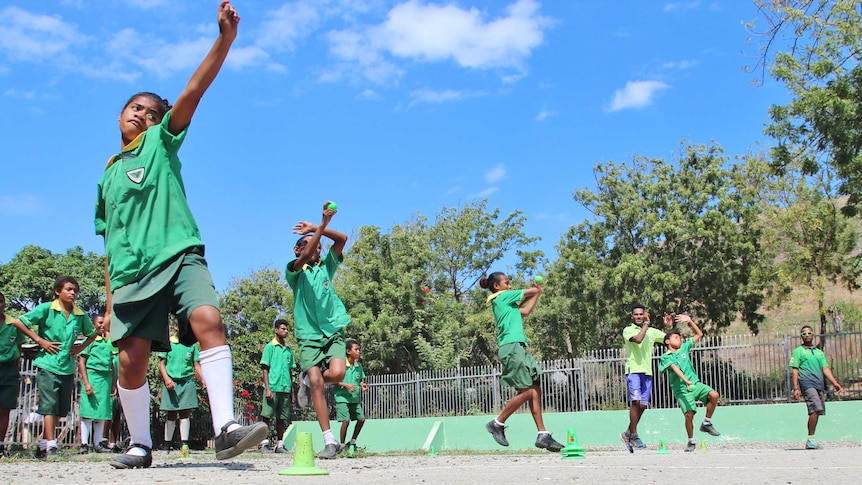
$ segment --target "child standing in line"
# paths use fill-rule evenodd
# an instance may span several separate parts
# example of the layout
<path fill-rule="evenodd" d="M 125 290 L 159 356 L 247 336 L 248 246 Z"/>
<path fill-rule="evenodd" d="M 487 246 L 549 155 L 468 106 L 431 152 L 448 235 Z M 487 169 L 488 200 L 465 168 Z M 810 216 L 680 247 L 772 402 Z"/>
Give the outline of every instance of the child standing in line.
<path fill-rule="evenodd" d="M 688 442 L 685 451 L 692 452 L 697 448 L 693 436 L 693 418 L 696 411 L 696 401 L 700 401 L 706 404 L 706 416 L 700 427 L 700 432 L 705 432 L 713 436 L 720 436 L 719 432 L 712 426 L 711 419 L 720 398 L 719 393 L 707 385 L 701 382 L 694 370 L 690 356 L 691 350 L 703 336 L 703 332 L 690 316 L 685 314 L 678 314 L 675 319 L 676 323 L 687 322 L 694 335 L 683 343 L 680 332 L 676 330 L 669 331 L 665 337 L 665 343 L 669 350 L 661 357 L 659 367 L 660 372 L 668 371 L 669 383 L 685 417 L 685 426 L 688 438 Z M 670 315 L 665 314 L 664 319 L 667 326 L 672 320 Z"/>
<path fill-rule="evenodd" d="M 494 272 L 478 281 L 481 287 L 492 292 L 487 301 L 491 304 L 496 323 L 499 349 L 498 356 L 503 366 L 502 382 L 507 386 L 515 388 L 519 393 L 507 403 L 497 418 L 487 423 L 486 429 L 501 446 L 509 446 L 505 433 L 505 421 L 519 408 L 527 402 L 539 434 L 534 445 L 538 448 L 558 453 L 564 446 L 554 439 L 544 426 L 541 405 L 541 394 L 540 377 L 543 371 L 530 354 L 526 352 L 527 340 L 523 326 L 523 318 L 531 313 L 542 291 L 541 285 L 535 282 L 533 287 L 523 290 L 512 289 L 508 278 L 503 272 Z"/>
<path fill-rule="evenodd" d="M 24 340 L 24 334 L 12 324 L 16 320 L 5 313 L 6 305 L 5 295 L 0 293 L 0 459 L 5 455 L 5 444 L 4 440 L 8 429 L 11 410 L 18 408 L 18 401 L 20 374 L 20 348 Z"/>
<path fill-rule="evenodd" d="M 99 183 L 95 221 L 96 233 L 104 237 L 106 257 L 107 324 L 119 350 L 120 368 L 118 389 L 131 439 L 128 449 L 110 464 L 116 468 L 150 467 L 152 463 L 152 437 L 150 431 L 150 393 L 147 379 L 148 357 L 151 350 L 169 351 L 168 313 L 174 313 L 179 323 L 179 340 L 188 346 L 199 341 L 202 378 L 207 385 L 215 439 L 216 458 L 220 460 L 231 458 L 256 445 L 266 436 L 267 426 L 263 423 L 242 427 L 234 419 L 232 357 L 218 305 L 218 297 L 204 257 L 204 245 L 187 201 L 178 153 L 200 100 L 217 75 L 236 37 L 240 17 L 227 0 L 222 0 L 218 9 L 219 36 L 172 108 L 166 99 L 152 93 L 138 93 L 129 99 L 119 117 L 122 147 L 120 153 L 111 158 Z"/>
<path fill-rule="evenodd" d="M 342 252 L 347 240 L 347 235 L 327 227 L 336 211 L 327 207 L 332 202 L 328 201 L 323 206 L 322 222 L 318 225 L 303 221 L 294 225 L 293 232 L 302 235 L 294 247 L 296 258 L 288 263 L 286 269 L 286 279 L 294 293 L 295 334 L 298 341 L 300 368 L 307 376 L 313 405 L 324 438 L 325 446 L 319 457 L 325 459 L 335 459 L 340 449 L 339 443 L 331 431 L 328 408 L 324 394 L 324 383 L 337 384 L 344 379 L 346 352 L 342 329 L 350 323 L 345 307 L 336 294 L 332 279 L 343 258 Z M 321 260 L 321 236 L 329 237 L 335 243 Z M 322 371 L 320 365 L 328 366 Z M 300 386 L 306 384 L 301 378 Z"/>
<path fill-rule="evenodd" d="M 105 422 L 111 420 L 112 408 L 111 392 L 113 387 L 112 380 L 113 373 L 112 368 L 111 346 L 105 331 L 103 315 L 96 315 L 92 320 L 99 336 L 78 356 L 78 368 L 84 392 L 80 397 L 81 437 L 80 454 L 87 454 L 90 449 L 90 431 L 93 431 L 93 445 L 92 450 L 98 453 L 104 453 L 109 451 L 104 435 Z"/>
<path fill-rule="evenodd" d="M 334 394 L 336 405 L 336 419 L 341 422 L 340 439 L 342 444 L 340 448 L 341 451 L 350 446 L 355 446 L 357 438 L 365 422 L 364 412 L 360 402 L 360 394 L 367 391 L 368 387 L 365 381 L 365 374 L 362 365 L 359 361 L 361 354 L 360 344 L 355 340 L 347 340 L 346 345 L 346 355 L 347 359 L 345 376 L 343 381 L 339 382 Z M 350 421 L 356 421 L 351 440 L 347 443 L 346 438 Z"/>
<path fill-rule="evenodd" d="M 288 332 L 288 322 L 283 319 L 277 319 L 274 324 L 275 337 L 265 345 L 260 362 L 262 370 L 262 381 L 264 385 L 264 396 L 261 413 L 261 420 L 269 425 L 272 418 L 276 417 L 276 428 L 277 438 L 275 453 L 288 453 L 283 444 L 283 437 L 287 425 L 291 420 L 293 396 L 291 389 L 291 371 L 298 367 L 291 350 L 287 345 L 285 338 Z M 269 440 L 265 439 L 262 445 L 261 451 L 266 454 L 272 452 L 269 446 Z"/>
<path fill-rule="evenodd" d="M 160 410 L 166 413 L 163 449 L 166 453 L 170 451 L 178 417 L 179 423 L 181 446 L 181 454 L 183 458 L 188 457 L 189 451 L 188 443 L 190 434 L 190 410 L 198 408 L 198 400 L 197 389 L 194 377 L 201 374 L 198 344 L 186 345 L 180 342 L 176 335 L 170 338 L 171 351 L 158 353 L 159 369 L 163 382 L 161 397 Z M 174 324 L 174 333 L 179 327 Z"/>
<path fill-rule="evenodd" d="M 71 410 L 74 383 L 75 363 L 74 358 L 96 338 L 97 333 L 89 316 L 74 304 L 79 292 L 78 280 L 71 276 L 60 276 L 55 280 L 54 291 L 56 298 L 53 302 L 42 303 L 29 312 L 13 321 L 13 325 L 40 346 L 40 351 L 33 364 L 37 369 L 38 408 L 36 412 L 44 417 L 44 434 L 35 457 L 39 458 L 60 456 L 55 437 L 56 426 L 60 418 L 66 416 Z M 86 340 L 80 345 L 73 344 L 79 335 L 85 336 Z M 34 325 L 38 327 L 38 334 L 29 329 Z"/>

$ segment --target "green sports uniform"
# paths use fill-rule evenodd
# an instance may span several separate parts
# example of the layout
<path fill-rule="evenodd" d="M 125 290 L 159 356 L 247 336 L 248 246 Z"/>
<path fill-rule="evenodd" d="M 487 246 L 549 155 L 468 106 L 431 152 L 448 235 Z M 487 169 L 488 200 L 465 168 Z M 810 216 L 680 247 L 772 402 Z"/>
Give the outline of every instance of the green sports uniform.
<path fill-rule="evenodd" d="M 198 408 L 197 388 L 194 380 L 195 370 L 194 364 L 199 361 L 198 344 L 186 345 L 173 338 L 170 343 L 171 347 L 170 352 L 160 352 L 157 357 L 165 361 L 165 369 L 168 375 L 174 383 L 174 389 L 170 390 L 163 383 L 160 411 L 175 411 Z"/>
<path fill-rule="evenodd" d="M 789 367 L 798 369 L 798 381 L 800 390 L 806 401 L 809 414 L 826 415 L 825 405 L 826 391 L 823 368 L 830 367 L 823 351 L 813 346 L 800 345 L 792 351 Z"/>
<path fill-rule="evenodd" d="M 19 317 L 20 321 L 30 328 L 38 326 L 38 336 L 48 341 L 60 343 L 60 350 L 55 354 L 51 354 L 40 348 L 33 365 L 39 369 L 37 375 L 38 398 L 39 400 L 37 412 L 42 415 L 65 416 L 70 410 L 74 383 L 75 361 L 70 353 L 75 341 L 80 335 L 89 338 L 97 333 L 89 317 L 75 305 L 67 318 L 64 313 L 63 307 L 58 299 L 52 302 L 42 303 L 29 312 Z"/>
<path fill-rule="evenodd" d="M 285 272 L 286 279 L 294 294 L 295 335 L 298 341 L 300 354 L 299 359 L 302 371 L 334 358 L 346 359 L 346 354 L 342 331 L 351 321 L 343 304 L 335 292 L 332 279 L 344 258 L 329 250 L 319 264 L 311 265 L 306 264 L 297 271 L 293 266 L 295 260 L 288 263 Z"/>
<path fill-rule="evenodd" d="M 94 391 L 92 395 L 82 392 L 80 398 L 80 416 L 87 419 L 110 420 L 112 416 L 112 401 L 111 397 L 112 383 L 112 345 L 105 339 L 98 337 L 79 355 L 86 358 L 86 368 L 88 380 Z"/>
<path fill-rule="evenodd" d="M 700 381 L 691 362 L 690 355 L 692 349 L 696 343 L 694 339 L 687 339 L 677 351 L 669 351 L 661 356 L 659 370 L 663 372 L 667 371 L 670 386 L 678 402 L 683 413 L 691 411 L 696 413 L 696 401 L 708 402 L 708 395 L 713 389 Z M 687 379 L 692 383 L 692 391 L 688 390 L 686 383 L 674 372 L 670 369 L 671 365 L 676 365 Z"/>
<path fill-rule="evenodd" d="M 490 295 L 487 300 L 491 305 L 496 322 L 498 342 L 498 357 L 503 367 L 502 381 L 505 385 L 518 389 L 528 389 L 538 382 L 543 371 L 531 355 L 526 352 L 527 339 L 523 326 L 523 320 L 520 311 L 520 304 L 524 297 L 524 290 L 504 290 Z"/>
<path fill-rule="evenodd" d="M 273 400 L 268 400 L 264 394 L 261 415 L 267 418 L 275 417 L 287 421 L 291 420 L 291 372 L 297 365 L 292 352 L 290 348 L 280 343 L 274 337 L 264 348 L 260 362 L 261 367 L 268 369 L 268 378 L 269 388 L 273 395 Z"/>
<path fill-rule="evenodd" d="M 342 382 L 355 385 L 355 391 L 351 391 L 345 387 L 340 386 L 336 386 L 334 392 L 334 396 L 336 404 L 336 420 L 341 421 L 356 420 L 365 419 L 363 408 L 360 403 L 361 389 L 360 383 L 365 380 L 365 374 L 361 362 L 356 361 L 352 366 L 348 360 L 346 367 L 345 375 Z"/>
<path fill-rule="evenodd" d="M 24 334 L 12 324 L 15 319 L 4 314 L 4 320 L 0 324 L 0 409 L 17 409 L 18 402 L 20 371 L 19 359 L 20 355 L 20 346 L 24 341 Z"/>
<path fill-rule="evenodd" d="M 641 343 L 632 342 L 630 339 L 635 336 L 641 331 L 641 327 L 635 324 L 631 324 L 623 330 L 623 334 L 627 355 L 625 374 L 641 373 L 652 377 L 652 361 L 653 347 L 656 342 L 663 342 L 665 337 L 665 332 L 654 328 L 648 328 Z"/>
<path fill-rule="evenodd" d="M 175 136 L 168 129 L 171 114 L 169 110 L 160 124 L 150 127 L 110 160 L 99 182 L 95 216 L 95 232 L 104 237 L 113 304 L 111 338 L 115 342 L 129 335 L 153 340 L 153 350 L 169 350 L 168 312 L 176 313 L 180 328 L 180 340 L 189 346 L 196 341 L 188 325 L 188 317 L 198 306 L 209 305 L 218 308 L 218 298 L 203 256 L 204 248 L 198 229 L 187 202 L 178 153 L 187 132 L 187 127 Z"/>

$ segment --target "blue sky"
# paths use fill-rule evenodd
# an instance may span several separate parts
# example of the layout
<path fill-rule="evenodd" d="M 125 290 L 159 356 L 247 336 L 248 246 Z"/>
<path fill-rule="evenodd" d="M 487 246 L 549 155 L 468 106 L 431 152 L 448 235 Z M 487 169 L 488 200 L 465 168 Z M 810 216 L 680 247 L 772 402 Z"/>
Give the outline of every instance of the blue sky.
<path fill-rule="evenodd" d="M 734 155 L 771 143 L 762 133 L 769 105 L 788 101 L 786 90 L 775 82 L 752 86 L 758 75 L 744 72 L 755 50 L 743 25 L 757 16 L 752 2 L 742 1 L 459 0 L 455 1 L 313 0 L 237 0 L 234 4 L 242 18 L 237 39 L 225 66 L 199 106 L 180 154 L 188 197 L 199 224 L 216 286 L 222 291 L 232 279 L 264 266 L 281 268 L 292 255 L 292 225 L 299 220 L 318 222 L 322 202 L 330 198 L 340 205 L 331 227 L 349 233 L 366 224 L 385 230 L 420 213 L 433 219 L 435 212 L 483 198 L 506 213 L 520 209 L 528 217 L 526 232 L 543 240 L 537 245 L 553 260 L 561 233 L 590 215 L 571 199 L 573 189 L 593 186 L 592 166 L 603 161 L 625 162 L 635 155 L 672 159 L 683 139 L 702 144 L 714 140 Z M 7 262 L 25 245 L 34 244 L 60 253 L 75 245 L 103 254 L 103 241 L 92 232 L 96 185 L 107 159 L 121 148 L 117 117 L 129 95 L 146 89 L 174 101 L 217 35 L 217 1 L 127 0 L 6 0 L 0 12 L 0 128 L 4 142 L 0 181 L 0 262 Z"/>

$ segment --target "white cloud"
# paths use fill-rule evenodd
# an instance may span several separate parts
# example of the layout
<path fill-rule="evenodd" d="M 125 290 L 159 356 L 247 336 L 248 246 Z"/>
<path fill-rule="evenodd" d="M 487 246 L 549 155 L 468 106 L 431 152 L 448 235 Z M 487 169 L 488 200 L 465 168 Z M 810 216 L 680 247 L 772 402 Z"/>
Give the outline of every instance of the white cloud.
<path fill-rule="evenodd" d="M 538 14 L 539 3 L 534 0 L 517 0 L 505 9 L 505 16 L 489 20 L 476 8 L 464 9 L 453 4 L 441 5 L 415 0 L 410 0 L 392 7 L 386 21 L 376 26 L 330 33 L 331 53 L 341 60 L 371 67 L 384 60 L 383 55 L 423 62 L 453 61 L 461 67 L 475 69 L 503 68 L 523 72 L 525 61 L 544 40 L 544 31 L 553 25 L 554 21 Z M 507 73 L 508 83 L 519 79 Z"/>
<path fill-rule="evenodd" d="M 701 1 L 681 1 L 666 3 L 663 8 L 664 12 L 668 12 L 693 9 L 699 7 Z"/>
<path fill-rule="evenodd" d="M 31 90 L 29 91 L 20 91 L 14 88 L 9 88 L 3 93 L 7 96 L 14 98 L 28 100 L 32 100 L 36 98 L 36 92 Z"/>
<path fill-rule="evenodd" d="M 480 96 L 482 96 L 486 93 L 478 92 L 469 92 L 449 89 L 440 91 L 424 88 L 419 90 L 415 90 L 409 93 L 410 101 L 407 108 L 423 103 L 428 104 L 439 104 L 457 101 Z"/>
<path fill-rule="evenodd" d="M 154 8 L 168 5 L 168 0 L 125 0 L 125 3 L 133 7 L 134 7 L 146 10 Z"/>
<path fill-rule="evenodd" d="M 671 87 L 665 83 L 660 81 L 629 81 L 624 88 L 616 91 L 610 106 L 609 111 L 616 111 L 631 108 L 642 108 L 651 104 L 654 96 L 657 92 Z"/>
<path fill-rule="evenodd" d="M 0 196 L 0 215 L 15 216 L 33 216 L 40 215 L 43 211 L 44 204 L 37 196 L 30 194 L 20 194 L 18 195 L 6 195 Z"/>
<path fill-rule="evenodd" d="M 0 37 L 0 52 L 5 52 L 8 57 L 13 60 L 40 61 L 56 59 L 61 55 L 69 51 L 72 46 L 85 42 L 87 38 L 78 31 L 76 26 L 64 21 L 58 16 L 33 14 L 17 7 L 5 7 L 0 12 L 0 29 L 3 33 Z"/>
<path fill-rule="evenodd" d="M 296 40 L 305 37 L 318 28 L 321 22 L 321 15 L 318 11 L 315 4 L 303 2 L 285 3 L 281 8 L 266 13 L 267 20 L 261 23 L 260 32 L 254 43 L 261 47 L 278 51 L 294 51 Z"/>
<path fill-rule="evenodd" d="M 498 164 L 487 172 L 484 177 L 486 182 L 491 183 L 495 183 L 502 180 L 506 177 L 507 172 L 503 164 Z"/>
<path fill-rule="evenodd" d="M 382 99 L 378 93 L 373 90 L 369 89 L 364 89 L 357 97 L 357 99 L 364 100 L 374 100 L 374 101 Z"/>
<path fill-rule="evenodd" d="M 689 69 L 695 67 L 699 64 L 699 60 L 682 60 L 680 61 L 667 61 L 662 64 L 662 68 L 669 69 L 673 69 L 684 70 Z"/>
<path fill-rule="evenodd" d="M 539 122 L 543 121 L 552 116 L 555 116 L 556 114 L 555 112 L 546 110 L 547 109 L 543 109 L 535 116 L 535 121 Z"/>
<path fill-rule="evenodd" d="M 499 190 L 499 187 L 490 187 L 488 188 L 483 190 L 477 193 L 473 194 L 470 195 L 471 198 L 483 198 L 487 197 L 491 195 Z"/>

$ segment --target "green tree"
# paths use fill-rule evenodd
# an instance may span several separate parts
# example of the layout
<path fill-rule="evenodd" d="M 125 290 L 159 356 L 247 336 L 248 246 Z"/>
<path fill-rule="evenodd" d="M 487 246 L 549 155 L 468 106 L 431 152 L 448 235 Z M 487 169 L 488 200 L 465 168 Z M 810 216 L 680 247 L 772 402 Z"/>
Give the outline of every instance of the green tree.
<path fill-rule="evenodd" d="M 51 301 L 55 298 L 53 291 L 55 278 L 62 275 L 72 275 L 79 281 L 80 291 L 79 298 L 76 304 L 87 313 L 95 313 L 104 311 L 105 299 L 104 276 L 104 257 L 91 252 L 85 254 L 82 247 L 69 248 L 64 254 L 55 254 L 48 250 L 34 245 L 28 245 L 23 248 L 6 264 L 0 266 L 0 284 L 7 299 L 7 304 L 12 311 L 25 312 L 44 302 Z"/>
<path fill-rule="evenodd" d="M 719 146 L 684 145 L 675 162 L 637 157 L 627 164 L 603 163 L 595 167 L 596 188 L 575 190 L 574 199 L 588 210 L 594 217 L 571 228 L 558 244 L 559 258 L 550 266 L 545 293 L 534 314 L 539 345 L 553 354 L 563 356 L 589 348 L 604 348 L 618 345 L 620 332 L 629 322 L 629 307 L 635 300 L 644 304 L 654 313 L 692 311 L 713 330 L 725 328 L 740 316 L 755 333 L 763 317 L 758 312 L 764 297 L 763 281 L 756 276 L 762 264 L 759 237 L 757 184 L 751 180 L 759 175 L 745 162 L 731 164 Z"/>
<path fill-rule="evenodd" d="M 779 142 L 772 152 L 772 164 L 780 172 L 800 167 L 806 175 L 818 174 L 823 166 L 831 166 L 838 178 L 838 193 L 848 197 L 846 205 L 841 209 L 848 215 L 855 215 L 862 200 L 862 68 L 859 64 L 862 53 L 862 6 L 855 0 L 789 0 L 777 1 L 755 0 L 761 14 L 762 26 L 750 25 L 760 40 L 759 65 L 787 87 L 793 98 L 787 105 L 775 105 L 770 108 L 771 123 L 765 131 Z"/>

